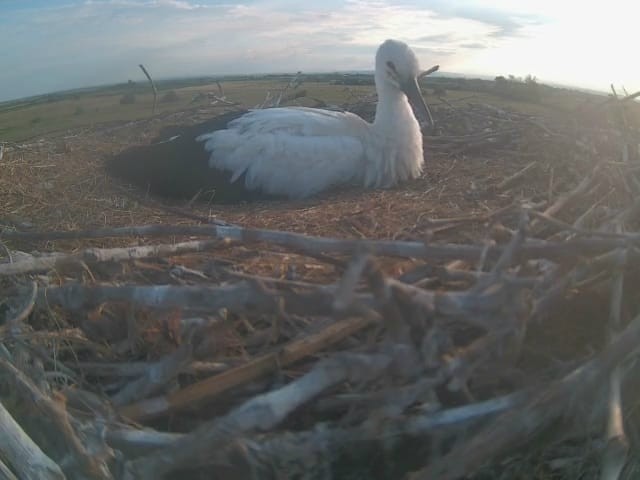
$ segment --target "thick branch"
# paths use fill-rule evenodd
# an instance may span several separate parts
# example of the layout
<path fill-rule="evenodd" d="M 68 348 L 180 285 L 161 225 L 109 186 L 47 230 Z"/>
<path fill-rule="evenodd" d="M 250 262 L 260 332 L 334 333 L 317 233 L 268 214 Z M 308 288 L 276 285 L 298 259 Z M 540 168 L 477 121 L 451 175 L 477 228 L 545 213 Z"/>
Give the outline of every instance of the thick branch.
<path fill-rule="evenodd" d="M 366 251 L 373 255 L 450 260 L 459 259 L 473 261 L 478 260 L 486 249 L 489 258 L 494 258 L 500 255 L 505 247 L 493 246 L 488 249 L 481 245 L 446 244 L 432 245 L 421 242 L 378 240 L 362 240 L 340 239 L 312 236 L 289 232 L 270 230 L 252 229 L 230 226 L 203 225 L 199 226 L 150 225 L 146 226 L 78 231 L 25 232 L 5 230 L 0 237 L 17 240 L 48 240 L 148 236 L 171 236 L 176 235 L 193 236 L 198 235 L 233 240 L 249 244 L 263 242 L 294 249 L 300 252 L 313 254 L 324 253 L 344 254 L 349 255 L 362 251 Z M 560 258 L 564 259 L 587 254 L 594 254 L 620 247 L 625 247 L 631 242 L 636 243 L 640 242 L 640 234 L 626 234 L 616 238 L 577 239 L 565 242 L 554 242 L 534 241 L 526 242 L 520 247 L 518 258 L 533 258 L 546 257 L 550 259 Z"/>
<path fill-rule="evenodd" d="M 65 476 L 59 466 L 48 457 L 42 451 L 21 428 L 0 401 L 0 457 L 8 462 L 21 479 L 30 480 L 53 479 L 64 479 Z"/>
<path fill-rule="evenodd" d="M 266 431 L 274 427 L 287 417 L 290 413 L 322 392 L 347 380 L 360 381 L 365 378 L 371 378 L 385 369 L 392 359 L 385 355 L 345 355 L 319 363 L 313 370 L 282 388 L 256 397 L 246 402 L 223 417 L 204 424 L 194 432 L 180 439 L 172 445 L 153 454 L 127 463 L 126 468 L 125 480 L 157 478 L 177 469 L 209 462 L 212 453 L 224 446 L 228 445 L 231 440 L 254 430 Z"/>
<path fill-rule="evenodd" d="M 205 240 L 203 241 L 192 241 L 174 244 L 167 244 L 121 248 L 110 248 L 106 249 L 94 248 L 86 249 L 74 254 L 55 254 L 38 257 L 31 256 L 23 257 L 14 263 L 0 264 L 0 276 L 10 276 L 20 274 L 42 272 L 62 267 L 71 263 L 82 263 L 91 264 L 111 261 L 115 262 L 147 258 L 157 258 L 212 250 L 220 245 L 220 240 Z"/>
<path fill-rule="evenodd" d="M 363 329 L 372 324 L 373 319 L 354 317 L 335 323 L 317 334 L 295 341 L 284 347 L 279 351 L 259 357 L 242 366 L 228 370 L 220 374 L 190 385 L 179 391 L 170 393 L 164 396 L 150 399 L 124 407 L 120 411 L 122 415 L 137 420 L 146 420 L 158 417 L 178 409 L 193 405 L 201 401 L 210 400 L 216 396 L 233 388 L 249 382 L 325 349 L 329 346 Z"/>

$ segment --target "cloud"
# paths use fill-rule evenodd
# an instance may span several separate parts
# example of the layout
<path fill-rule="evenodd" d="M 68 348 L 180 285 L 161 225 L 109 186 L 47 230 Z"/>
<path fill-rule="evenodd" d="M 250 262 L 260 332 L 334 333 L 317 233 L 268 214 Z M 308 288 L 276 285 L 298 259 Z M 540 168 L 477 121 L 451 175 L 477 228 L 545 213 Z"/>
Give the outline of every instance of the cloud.
<path fill-rule="evenodd" d="M 551 66 L 546 71 L 559 72 L 567 66 L 567 46 L 559 59 L 561 48 L 548 47 L 551 42 L 558 45 L 570 43 L 585 65 L 593 63 L 590 57 L 602 38 L 591 35 L 591 49 L 582 48 L 589 29 L 574 23 L 575 11 L 563 5 L 557 26 L 548 21 L 548 15 L 558 15 L 559 3 L 555 0 L 526 1 L 492 0 L 490 8 L 481 0 L 326 0 L 320 2 L 300 2 L 296 0 L 243 0 L 242 4 L 228 0 L 1 0 L 3 10 L 0 21 L 3 43 L 3 67 L 0 71 L 0 100 L 76 87 L 144 79 L 137 65 L 143 62 L 157 79 L 180 76 L 305 71 L 367 70 L 372 68 L 375 48 L 388 37 L 406 41 L 414 48 L 425 67 L 440 63 L 445 71 L 495 74 L 504 73 L 543 75 L 542 61 Z M 568 76 L 589 78 L 592 65 L 579 74 L 574 61 Z M 581 35 L 566 36 L 567 28 L 584 31 Z M 594 9 L 593 19 L 602 18 Z"/>
<path fill-rule="evenodd" d="M 194 3 L 184 0 L 102 0 L 86 0 L 84 3 L 85 6 L 97 6 L 126 7 L 167 7 L 185 10 L 194 10 L 203 8 L 207 8 L 207 5 Z"/>
<path fill-rule="evenodd" d="M 488 48 L 488 45 L 487 45 L 483 43 L 464 43 L 459 45 L 461 48 L 472 49 L 483 49 Z"/>
<path fill-rule="evenodd" d="M 533 16 L 518 16 L 512 13 L 494 9 L 473 7 L 466 7 L 454 11 L 454 15 L 475 20 L 490 25 L 496 29 L 489 35 L 496 38 L 514 37 L 521 34 L 523 29 L 527 26 L 540 23 L 540 20 Z"/>
<path fill-rule="evenodd" d="M 456 37 L 451 33 L 442 33 L 444 34 L 439 34 L 423 36 L 416 39 L 417 41 L 431 43 L 431 42 L 436 43 L 443 43 L 452 41 Z"/>
<path fill-rule="evenodd" d="M 46 8 L 14 10 L 2 27 L 6 45 L 12 45 L 4 59 L 5 68 L 0 74 L 0 100 L 61 89 L 124 81 L 141 75 L 136 65 L 143 62 L 156 78 L 209 74 L 227 74 L 282 71 L 364 70 L 372 68 L 375 49 L 385 38 L 398 38 L 412 43 L 425 63 L 431 65 L 451 56 L 454 50 L 449 46 L 452 31 L 467 32 L 460 41 L 471 41 L 490 32 L 486 25 L 466 19 L 440 18 L 428 9 L 414 5 L 400 5 L 385 1 L 349 0 L 344 1 L 328 0 L 319 4 L 300 3 L 289 0 L 256 0 L 238 4 L 214 1 L 158 0 L 87 0 L 68 4 L 52 3 Z"/>
<path fill-rule="evenodd" d="M 481 2 L 469 0 L 452 1 L 446 0 L 431 0 L 427 2 L 419 2 L 435 14 L 444 19 L 456 18 L 475 21 L 492 27 L 489 35 L 495 38 L 506 38 L 520 35 L 525 27 L 544 23 L 544 16 L 516 9 L 517 3 L 513 2 L 508 8 L 499 8 L 492 6 L 487 6 L 485 2 Z"/>

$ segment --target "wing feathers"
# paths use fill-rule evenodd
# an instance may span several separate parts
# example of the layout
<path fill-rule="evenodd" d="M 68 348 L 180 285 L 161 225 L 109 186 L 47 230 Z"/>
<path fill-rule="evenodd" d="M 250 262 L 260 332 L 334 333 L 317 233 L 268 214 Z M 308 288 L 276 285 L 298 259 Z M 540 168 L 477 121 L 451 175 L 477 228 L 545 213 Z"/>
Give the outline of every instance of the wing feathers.
<path fill-rule="evenodd" d="M 226 129 L 198 136 L 197 140 L 203 141 L 205 150 L 210 153 L 209 162 L 211 167 L 230 171 L 233 182 L 245 173 L 245 187 L 274 195 L 284 195 L 294 199 L 309 196 L 338 184 L 360 180 L 363 174 L 365 158 L 364 142 L 368 137 L 370 127 L 365 121 L 353 114 L 305 108 L 278 108 L 252 111 L 231 122 Z"/>

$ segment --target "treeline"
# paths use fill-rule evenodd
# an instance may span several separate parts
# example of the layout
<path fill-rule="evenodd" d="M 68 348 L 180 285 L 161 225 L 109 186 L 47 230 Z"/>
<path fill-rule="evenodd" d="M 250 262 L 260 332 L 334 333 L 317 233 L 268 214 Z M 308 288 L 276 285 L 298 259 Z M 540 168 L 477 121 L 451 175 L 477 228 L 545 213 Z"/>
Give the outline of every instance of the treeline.
<path fill-rule="evenodd" d="M 515 100 L 535 103 L 539 103 L 545 95 L 550 92 L 551 87 L 538 83 L 536 77 L 529 75 L 524 78 L 521 78 L 510 75 L 507 77 L 499 76 L 492 80 L 488 80 L 475 78 L 430 77 L 422 83 L 424 87 L 433 89 L 433 93 L 438 96 L 445 96 L 447 91 L 456 91 L 460 90 L 494 94 L 500 97 Z"/>
<path fill-rule="evenodd" d="M 495 77 L 495 93 L 500 96 L 506 98 L 537 103 L 541 101 L 544 86 L 538 83 L 536 77 L 528 75 L 523 79 L 509 74 L 508 78 L 501 76 Z"/>

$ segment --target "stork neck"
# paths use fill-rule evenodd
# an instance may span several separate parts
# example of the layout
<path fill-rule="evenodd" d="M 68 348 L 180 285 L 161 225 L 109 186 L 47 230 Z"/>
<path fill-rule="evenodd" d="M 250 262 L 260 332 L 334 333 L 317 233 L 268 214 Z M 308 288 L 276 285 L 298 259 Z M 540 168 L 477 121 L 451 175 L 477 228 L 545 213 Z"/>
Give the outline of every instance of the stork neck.
<path fill-rule="evenodd" d="M 394 88 L 382 88 L 378 93 L 378 100 L 374 124 L 374 128 L 380 132 L 393 132 L 411 123 L 416 121 L 411 107 L 404 93 Z"/>

